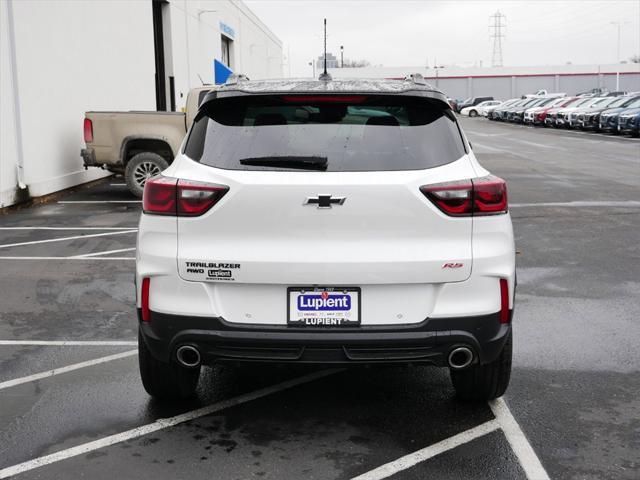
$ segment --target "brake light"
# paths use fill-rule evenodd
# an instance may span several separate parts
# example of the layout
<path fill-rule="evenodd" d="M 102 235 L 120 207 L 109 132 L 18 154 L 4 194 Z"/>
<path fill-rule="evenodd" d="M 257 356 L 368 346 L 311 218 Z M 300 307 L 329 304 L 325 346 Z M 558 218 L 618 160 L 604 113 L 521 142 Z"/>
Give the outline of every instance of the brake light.
<path fill-rule="evenodd" d="M 508 283 L 506 279 L 500 279 L 501 308 L 500 313 L 500 324 L 509 324 L 509 312 L 510 314 L 509 305 L 509 296 Z"/>
<path fill-rule="evenodd" d="M 83 130 L 84 134 L 84 139 L 85 143 L 92 143 L 93 141 L 93 131 L 92 122 L 90 119 L 86 118 L 84 120 Z"/>
<path fill-rule="evenodd" d="M 143 211 L 146 213 L 161 215 L 177 215 L 176 198 L 176 191 L 177 179 L 160 176 L 148 179 L 145 183 L 143 195 Z"/>
<path fill-rule="evenodd" d="M 143 322 L 150 322 L 149 294 L 150 286 L 150 278 L 147 277 L 142 279 L 141 298 L 141 314 Z"/>
<path fill-rule="evenodd" d="M 430 200 L 444 213 L 451 216 L 481 216 L 506 213 L 508 208 L 506 182 L 496 176 L 488 176 L 476 179 L 428 185 L 420 187 L 421 192 Z"/>
<path fill-rule="evenodd" d="M 281 97 L 283 101 L 293 103 L 349 103 L 353 104 L 356 103 L 362 103 L 367 100 L 366 96 L 359 95 L 355 96 L 341 95 L 309 95 L 301 96 L 297 95 L 293 96 L 290 95 Z"/>
<path fill-rule="evenodd" d="M 228 190 L 227 186 L 196 181 L 182 180 L 161 176 L 157 176 L 146 181 L 143 196 L 143 212 L 150 214 L 181 216 L 198 216 L 203 214 L 219 201 Z"/>

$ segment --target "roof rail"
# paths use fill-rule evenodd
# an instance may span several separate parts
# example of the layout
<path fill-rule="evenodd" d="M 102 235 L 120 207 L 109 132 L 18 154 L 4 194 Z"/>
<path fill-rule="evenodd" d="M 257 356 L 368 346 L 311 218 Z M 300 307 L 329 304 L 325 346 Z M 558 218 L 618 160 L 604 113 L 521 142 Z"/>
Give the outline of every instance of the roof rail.
<path fill-rule="evenodd" d="M 411 81 L 416 84 L 423 85 L 428 85 L 428 84 L 422 75 L 423 74 L 417 73 L 411 73 L 413 74 L 409 74 L 403 79 L 406 81 Z"/>
<path fill-rule="evenodd" d="M 248 81 L 250 80 L 247 75 L 241 74 L 231 74 L 227 79 L 225 82 L 225 85 L 232 85 L 237 84 L 244 81 Z"/>

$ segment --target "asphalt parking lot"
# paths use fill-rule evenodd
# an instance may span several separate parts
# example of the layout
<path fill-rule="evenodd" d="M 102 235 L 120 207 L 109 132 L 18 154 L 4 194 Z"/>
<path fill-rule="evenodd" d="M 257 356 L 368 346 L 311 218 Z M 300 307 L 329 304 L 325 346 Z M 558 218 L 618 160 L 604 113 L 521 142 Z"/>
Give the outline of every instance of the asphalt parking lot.
<path fill-rule="evenodd" d="M 326 370 L 276 368 L 206 369 L 196 399 L 183 404 L 161 405 L 147 397 L 138 378 L 133 283 L 136 223 L 141 207 L 117 177 L 40 206 L 17 210 L 0 217 L 0 466 L 0 478 L 112 478 L 331 479 L 443 479 L 480 478 L 637 479 L 640 472 L 640 242 L 640 140 L 500 124 L 476 118 L 461 120 L 478 158 L 488 169 L 507 180 L 518 251 L 518 287 L 514 326 L 514 371 L 506 397 L 489 405 L 456 402 L 446 371 L 429 368 Z"/>

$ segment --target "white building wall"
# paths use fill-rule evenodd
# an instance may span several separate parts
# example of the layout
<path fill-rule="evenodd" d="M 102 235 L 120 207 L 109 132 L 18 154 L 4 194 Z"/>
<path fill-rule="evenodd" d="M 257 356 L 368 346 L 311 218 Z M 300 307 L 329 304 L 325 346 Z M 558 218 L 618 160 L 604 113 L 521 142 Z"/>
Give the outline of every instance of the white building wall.
<path fill-rule="evenodd" d="M 640 91 L 640 64 L 620 64 L 616 65 L 576 65 L 486 68 L 464 68 L 450 67 L 439 69 L 437 82 L 435 70 L 422 67 L 375 67 L 330 69 L 329 73 L 335 78 L 401 78 L 410 73 L 421 73 L 427 81 L 441 90 L 449 97 L 460 99 L 475 96 L 492 96 L 497 99 L 505 99 L 516 97 L 543 89 L 553 92 L 563 92 L 573 94 L 599 87 L 605 87 L 611 90 L 616 90 L 616 73 L 619 72 L 619 89 L 629 91 Z"/>
<path fill-rule="evenodd" d="M 13 202 L 17 180 L 17 156 L 16 133 L 14 119 L 14 111 L 13 107 L 14 97 L 12 81 L 12 72 L 10 66 L 9 31 L 6 5 L 0 4 L 0 207 Z"/>
<path fill-rule="evenodd" d="M 40 196 L 101 177 L 107 173 L 95 168 L 84 170 L 79 150 L 84 147 L 82 127 L 84 112 L 88 110 L 156 110 L 152 0 L 0 0 L 0 208 L 16 202 L 18 153 L 13 105 L 15 93 L 11 81 L 8 11 L 11 2 L 15 32 L 15 46 L 24 164 L 24 179 L 30 196 Z M 184 105 L 189 88 L 201 84 L 198 73 L 206 83 L 213 83 L 213 60 L 221 58 L 220 21 L 234 29 L 235 64 L 233 70 L 257 79 L 282 76 L 282 44 L 243 3 L 231 0 L 170 0 L 168 7 L 169 24 L 164 26 L 171 52 L 165 63 L 167 76 L 175 75 L 176 105 L 178 110 Z"/>
<path fill-rule="evenodd" d="M 172 69 L 175 77 L 176 93 L 176 102 L 178 109 L 184 106 L 188 89 L 201 85 L 201 80 L 205 83 L 214 83 L 213 64 L 214 59 L 221 60 L 221 22 L 233 30 L 233 36 L 229 35 L 233 42 L 232 61 L 231 69 L 236 73 L 242 73 L 252 79 L 275 78 L 282 77 L 282 43 L 243 3 L 231 0 L 170 0 L 169 5 L 171 21 L 171 55 L 173 59 Z"/>
<path fill-rule="evenodd" d="M 82 2 L 71 0 L 46 1 L 38 0 L 13 0 L 17 75 L 24 160 L 24 180 L 31 196 L 39 196 L 98 178 L 106 173 L 97 169 L 84 170 L 79 153 L 83 145 L 82 122 L 87 109 L 155 109 L 153 41 L 151 2 L 116 2 L 105 0 Z M 8 1 L 2 1 L 2 58 L 0 68 L 2 72 L 2 154 L 0 158 L 2 175 L 2 207 L 12 203 L 16 192 L 16 178 L 10 174 L 16 170 L 17 156 L 15 141 L 15 129 L 11 128 L 14 92 L 4 81 L 10 69 L 7 21 Z M 12 132 L 5 132 L 5 120 Z"/>

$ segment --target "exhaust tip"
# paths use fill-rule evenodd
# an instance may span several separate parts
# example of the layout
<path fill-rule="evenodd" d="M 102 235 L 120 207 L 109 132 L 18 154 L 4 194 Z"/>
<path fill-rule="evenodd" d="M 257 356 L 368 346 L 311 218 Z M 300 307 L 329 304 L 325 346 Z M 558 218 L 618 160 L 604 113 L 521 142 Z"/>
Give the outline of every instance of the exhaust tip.
<path fill-rule="evenodd" d="M 185 367 L 193 368 L 199 366 L 201 362 L 201 357 L 199 351 L 195 347 L 188 345 L 183 345 L 178 348 L 176 352 L 176 358 L 179 364 Z"/>
<path fill-rule="evenodd" d="M 471 349 L 467 347 L 457 347 L 450 352 L 448 358 L 448 362 L 450 367 L 454 369 L 463 369 L 467 367 L 472 363 L 473 359 L 473 353 Z"/>

